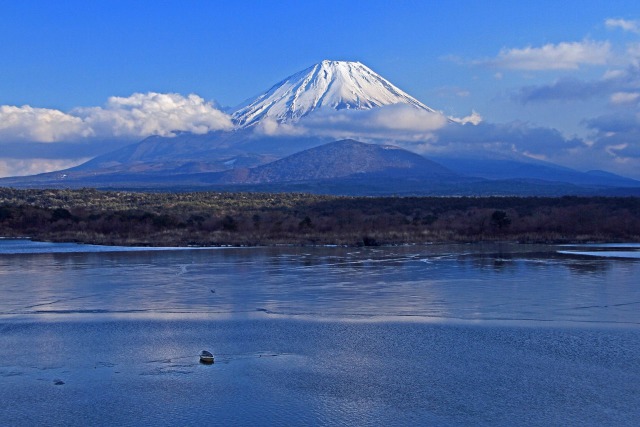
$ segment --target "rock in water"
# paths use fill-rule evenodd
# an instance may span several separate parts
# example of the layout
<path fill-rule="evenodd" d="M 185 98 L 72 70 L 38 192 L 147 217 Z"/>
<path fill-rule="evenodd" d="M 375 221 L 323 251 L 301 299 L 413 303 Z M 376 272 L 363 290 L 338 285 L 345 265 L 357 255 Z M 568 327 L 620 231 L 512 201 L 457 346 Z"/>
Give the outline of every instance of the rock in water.
<path fill-rule="evenodd" d="M 206 364 L 213 364 L 214 362 L 214 358 L 213 354 L 208 351 L 204 350 L 200 353 L 200 362 Z"/>

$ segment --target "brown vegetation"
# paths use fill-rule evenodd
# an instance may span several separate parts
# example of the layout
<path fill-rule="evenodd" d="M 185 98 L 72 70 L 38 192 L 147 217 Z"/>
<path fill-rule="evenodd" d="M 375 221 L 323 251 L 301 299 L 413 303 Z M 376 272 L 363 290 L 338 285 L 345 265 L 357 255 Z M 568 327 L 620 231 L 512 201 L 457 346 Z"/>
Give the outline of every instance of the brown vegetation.
<path fill-rule="evenodd" d="M 640 240 L 640 198 L 574 197 L 548 198 L 522 197 L 340 197 L 299 194 L 235 193 L 196 192 L 192 193 L 153 193 L 107 192 L 88 189 L 78 190 L 20 190 L 0 188 L 0 237 L 28 236 L 39 240 L 68 241 L 102 244 L 166 246 L 206 245 L 340 244 L 365 245 L 440 242 L 467 242 L 501 240 L 536 242 L 634 241 Z"/>

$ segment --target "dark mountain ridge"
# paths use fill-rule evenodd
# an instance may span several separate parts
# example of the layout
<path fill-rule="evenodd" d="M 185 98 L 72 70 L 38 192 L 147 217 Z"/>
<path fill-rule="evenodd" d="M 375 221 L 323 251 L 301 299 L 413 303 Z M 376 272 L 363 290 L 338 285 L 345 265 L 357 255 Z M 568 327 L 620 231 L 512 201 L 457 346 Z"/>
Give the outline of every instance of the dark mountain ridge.
<path fill-rule="evenodd" d="M 444 167 L 419 155 L 392 145 L 369 144 L 347 139 L 326 144 L 297 153 L 276 161 L 250 169 L 229 171 L 222 174 L 217 183 L 230 184 L 245 184 L 291 182 L 337 179 L 362 174 L 388 174 L 400 176 L 410 176 L 426 178 L 451 178 L 457 175 Z"/>

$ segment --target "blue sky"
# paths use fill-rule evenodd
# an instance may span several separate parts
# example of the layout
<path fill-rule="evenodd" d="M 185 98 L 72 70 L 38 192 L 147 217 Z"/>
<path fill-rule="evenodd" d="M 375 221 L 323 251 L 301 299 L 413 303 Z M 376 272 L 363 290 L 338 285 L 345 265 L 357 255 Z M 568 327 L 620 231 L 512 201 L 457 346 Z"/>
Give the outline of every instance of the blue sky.
<path fill-rule="evenodd" d="M 161 134 L 166 127 L 135 123 L 115 130 L 113 109 L 122 109 L 133 94 L 178 94 L 184 98 L 170 100 L 175 108 L 187 108 L 189 118 L 206 114 L 220 106 L 233 106 L 261 92 L 283 78 L 324 59 L 359 60 L 425 104 L 448 115 L 463 117 L 475 110 L 494 131 L 522 127 L 558 132 L 571 146 L 577 137 L 586 148 L 576 155 L 564 146 L 555 153 L 552 141 L 540 141 L 540 150 L 531 149 L 535 141 L 527 142 L 532 156 L 584 169 L 599 167 L 640 179 L 639 109 L 640 91 L 640 5 L 630 1 L 432 2 L 422 1 L 246 1 L 62 1 L 7 0 L 0 3 L 0 148 L 9 143 L 12 148 L 0 153 L 0 175 L 34 172 L 77 162 L 67 151 L 50 149 L 45 162 L 26 142 L 60 144 L 84 138 L 107 148 L 105 140 L 136 138 L 154 133 Z M 196 126 L 225 127 L 224 120 L 200 120 Z M 51 120 L 52 114 L 59 128 L 39 130 L 40 120 Z M 121 101 L 109 104 L 109 97 L 121 97 Z M 200 98 L 185 99 L 191 93 Z M 95 124 L 88 131 L 86 122 Z M 24 141 L 24 149 L 15 148 Z"/>

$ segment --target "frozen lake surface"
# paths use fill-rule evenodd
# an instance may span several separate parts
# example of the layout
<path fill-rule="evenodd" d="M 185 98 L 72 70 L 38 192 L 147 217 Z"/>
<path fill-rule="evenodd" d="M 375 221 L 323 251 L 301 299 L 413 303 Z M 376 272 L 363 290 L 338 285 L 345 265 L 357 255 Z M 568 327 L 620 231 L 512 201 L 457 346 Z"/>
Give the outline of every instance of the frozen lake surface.
<path fill-rule="evenodd" d="M 584 247 L 533 245 L 444 245 L 379 248 L 282 248 L 168 249 L 122 248 L 0 240 L 0 425 L 144 425 L 179 425 L 213 421 L 219 425 L 550 425 L 635 425 L 640 416 L 640 261 L 633 257 L 609 257 L 608 252 L 636 252 L 640 245 Z M 205 348 L 217 355 L 214 366 L 199 365 L 197 354 Z"/>

